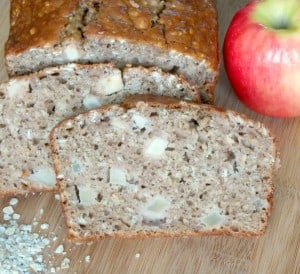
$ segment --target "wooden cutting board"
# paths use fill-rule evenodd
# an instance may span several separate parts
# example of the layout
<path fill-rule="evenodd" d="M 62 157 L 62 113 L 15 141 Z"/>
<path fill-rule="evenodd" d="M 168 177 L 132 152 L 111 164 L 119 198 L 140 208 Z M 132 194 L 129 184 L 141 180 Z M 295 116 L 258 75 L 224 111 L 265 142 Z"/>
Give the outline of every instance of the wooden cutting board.
<path fill-rule="evenodd" d="M 122 239 L 106 239 L 92 244 L 76 245 L 68 242 L 59 202 L 52 194 L 37 194 L 24 197 L 18 197 L 19 201 L 14 210 L 22 215 L 18 223 L 34 224 L 35 221 L 49 224 L 49 229 L 42 230 L 39 225 L 34 225 L 34 230 L 53 239 L 53 234 L 57 237 L 56 241 L 51 240 L 49 248 L 44 250 L 44 259 L 48 264 L 58 268 L 64 258 L 70 259 L 70 265 L 68 269 L 56 269 L 58 273 L 181 273 L 249 273 L 273 273 L 283 274 L 300 273 L 300 118 L 294 119 L 275 119 L 261 116 L 249 110 L 238 101 L 231 89 L 227 79 L 222 64 L 220 77 L 217 88 L 217 97 L 216 104 L 226 109 L 233 109 L 246 114 L 253 119 L 264 122 L 278 136 L 282 167 L 275 179 L 276 191 L 274 201 L 274 207 L 267 232 L 264 236 L 256 238 L 237 238 L 221 236 L 207 237 L 166 239 L 168 238 L 130 240 Z M 247 2 L 246 0 L 218 0 L 218 5 L 220 32 L 220 51 L 221 51 L 223 39 L 230 20 L 235 12 Z M 4 81 L 7 77 L 4 67 L 3 56 L 3 45 L 8 35 L 9 5 L 9 0 L 0 0 L 0 57 L 0 80 Z M 2 208 L 8 205 L 10 198 L 0 198 L 0 223 L 2 223 Z M 55 255 L 54 251 L 62 243 L 64 247 L 65 253 Z M 91 258 L 89 262 L 85 259 Z"/>

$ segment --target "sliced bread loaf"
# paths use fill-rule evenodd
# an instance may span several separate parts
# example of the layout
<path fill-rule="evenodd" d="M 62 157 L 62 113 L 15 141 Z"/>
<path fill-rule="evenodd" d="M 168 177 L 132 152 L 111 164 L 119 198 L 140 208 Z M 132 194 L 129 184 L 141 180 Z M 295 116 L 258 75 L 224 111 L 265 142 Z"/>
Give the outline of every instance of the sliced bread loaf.
<path fill-rule="evenodd" d="M 104 237 L 169 236 L 224 234 L 243 236 L 260 235 L 265 231 L 272 206 L 272 197 L 273 191 L 272 176 L 277 164 L 276 148 L 274 138 L 262 124 L 250 120 L 232 111 L 224 112 L 209 106 L 180 102 L 172 98 L 154 100 L 151 97 L 130 99 L 124 106 L 115 105 L 91 111 L 63 121 L 52 131 L 50 140 L 63 208 L 70 237 L 78 241 L 92 240 Z"/>
<path fill-rule="evenodd" d="M 127 64 L 147 66 L 155 66 L 172 73 L 182 75 L 193 84 L 197 85 L 197 89 L 204 102 L 213 102 L 213 95 L 219 69 L 217 16 L 215 0 L 178 0 L 174 1 L 148 0 L 63 0 L 57 1 L 11 0 L 11 23 L 9 39 L 6 44 L 6 61 L 9 74 L 14 75 L 26 74 L 47 67 L 70 62 L 85 63 L 115 62 L 120 68 Z"/>
<path fill-rule="evenodd" d="M 105 104 L 121 102 L 126 94 L 145 93 L 167 94 L 171 96 L 187 97 L 196 99 L 193 89 L 182 79 L 155 69 L 148 69 L 140 67 L 127 68 L 122 71 L 114 66 L 108 65 L 70 65 L 48 69 L 31 75 L 13 78 L 6 83 L 0 84 L 0 176 L 1 180 L 0 189 L 0 194 L 17 194 L 32 191 L 56 191 L 56 183 L 49 146 L 49 135 L 51 128 L 64 118 Z"/>

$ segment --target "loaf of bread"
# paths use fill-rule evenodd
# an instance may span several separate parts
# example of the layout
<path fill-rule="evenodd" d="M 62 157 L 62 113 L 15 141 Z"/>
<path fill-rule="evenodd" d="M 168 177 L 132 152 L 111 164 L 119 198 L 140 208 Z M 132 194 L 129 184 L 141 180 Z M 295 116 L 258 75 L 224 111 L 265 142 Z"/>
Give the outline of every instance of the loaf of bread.
<path fill-rule="evenodd" d="M 213 102 L 213 93 L 219 70 L 217 13 L 215 0 L 174 0 L 170 1 L 158 0 L 71 0 L 50 1 L 29 0 L 11 0 L 11 25 L 9 38 L 6 44 L 6 62 L 9 74 L 14 75 L 26 74 L 47 67 L 70 62 L 85 63 L 92 63 L 113 62 L 122 67 L 127 64 L 140 65 L 147 67 L 155 66 L 165 71 L 184 76 L 190 83 L 197 86 L 197 91 L 201 94 L 203 102 Z"/>
<path fill-rule="evenodd" d="M 253 236 L 262 234 L 266 228 L 272 205 L 272 197 L 273 191 L 272 176 L 277 167 L 277 156 L 274 138 L 262 124 L 250 120 L 232 111 L 223 112 L 211 106 L 180 102 L 172 98 L 155 100 L 137 96 L 134 101 L 129 100 L 123 105 L 114 105 L 91 111 L 63 121 L 52 131 L 50 141 L 63 207 L 70 238 L 77 241 L 87 241 L 104 237 L 171 236 L 222 234 L 241 236 Z"/>
<path fill-rule="evenodd" d="M 140 93 L 165 94 L 181 98 L 195 98 L 196 94 L 189 84 L 175 75 L 168 74 L 156 69 L 148 69 L 140 67 L 129 67 L 121 70 L 109 64 L 104 65 L 77 65 L 72 64 L 59 67 L 51 68 L 26 76 L 12 78 L 6 83 L 0 84 L 0 153 L 1 157 L 0 168 L 0 194 L 18 194 L 31 191 L 56 191 L 56 181 L 49 149 L 49 133 L 53 126 L 64 118 L 102 105 L 121 102 L 126 95 Z"/>

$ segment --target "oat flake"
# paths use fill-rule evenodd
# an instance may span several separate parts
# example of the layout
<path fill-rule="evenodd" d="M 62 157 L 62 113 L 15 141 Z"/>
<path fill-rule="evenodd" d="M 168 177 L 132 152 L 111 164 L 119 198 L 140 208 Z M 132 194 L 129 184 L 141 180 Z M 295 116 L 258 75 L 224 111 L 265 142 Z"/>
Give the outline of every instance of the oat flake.
<path fill-rule="evenodd" d="M 0 274 L 9 274 L 18 273 L 16 274 L 43 273 L 56 272 L 57 269 L 49 262 L 46 263 L 42 254 L 44 249 L 49 246 L 56 236 L 50 237 L 43 236 L 38 233 L 33 232 L 33 224 L 19 224 L 18 221 L 20 215 L 14 212 L 13 206 L 18 203 L 18 199 L 12 199 L 10 202 L 10 206 L 4 207 L 2 210 L 3 214 L 2 221 L 0 219 Z M 64 258 L 61 264 L 61 268 L 69 268 L 70 262 L 69 258 Z M 49 225 L 45 223 L 41 225 L 41 229 L 48 229 Z M 60 249 L 63 248 L 63 245 L 59 245 Z"/>

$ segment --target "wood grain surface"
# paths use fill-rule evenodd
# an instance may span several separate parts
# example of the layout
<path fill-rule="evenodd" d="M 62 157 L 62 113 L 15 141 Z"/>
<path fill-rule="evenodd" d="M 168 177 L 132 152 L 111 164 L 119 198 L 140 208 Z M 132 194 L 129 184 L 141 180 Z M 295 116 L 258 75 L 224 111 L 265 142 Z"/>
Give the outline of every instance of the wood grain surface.
<path fill-rule="evenodd" d="M 55 235 L 59 238 L 51 244 L 44 252 L 44 258 L 48 264 L 58 268 L 64 258 L 70 258 L 70 267 L 66 269 L 56 268 L 58 273 L 174 273 L 245 273 L 300 274 L 300 118 L 294 119 L 277 119 L 261 116 L 248 109 L 238 101 L 230 87 L 222 63 L 220 76 L 218 84 L 216 104 L 226 109 L 233 109 L 243 113 L 256 120 L 264 122 L 274 133 L 278 137 L 282 166 L 274 181 L 276 189 L 273 209 L 268 229 L 264 236 L 256 238 L 237 238 L 224 236 L 185 238 L 168 238 L 127 240 L 121 239 L 106 239 L 95 243 L 76 245 L 68 241 L 59 202 L 52 194 L 37 194 L 19 198 L 15 211 L 21 214 L 19 222 L 29 224 L 37 220 L 40 224 L 47 223 L 51 226 L 47 231 L 41 230 L 38 224 L 34 230 L 42 234 Z M 227 27 L 234 13 L 248 1 L 244 0 L 218 0 L 218 7 L 220 31 L 220 52 Z M 0 80 L 4 82 L 7 78 L 3 58 L 3 46 L 8 34 L 9 6 L 9 0 L 0 0 L 0 56 Z M 2 208 L 7 206 L 11 197 L 0 197 L 0 224 L 2 221 Z M 65 254 L 54 254 L 54 251 L 60 243 L 64 245 Z M 85 261 L 86 256 L 90 256 L 90 262 Z"/>

